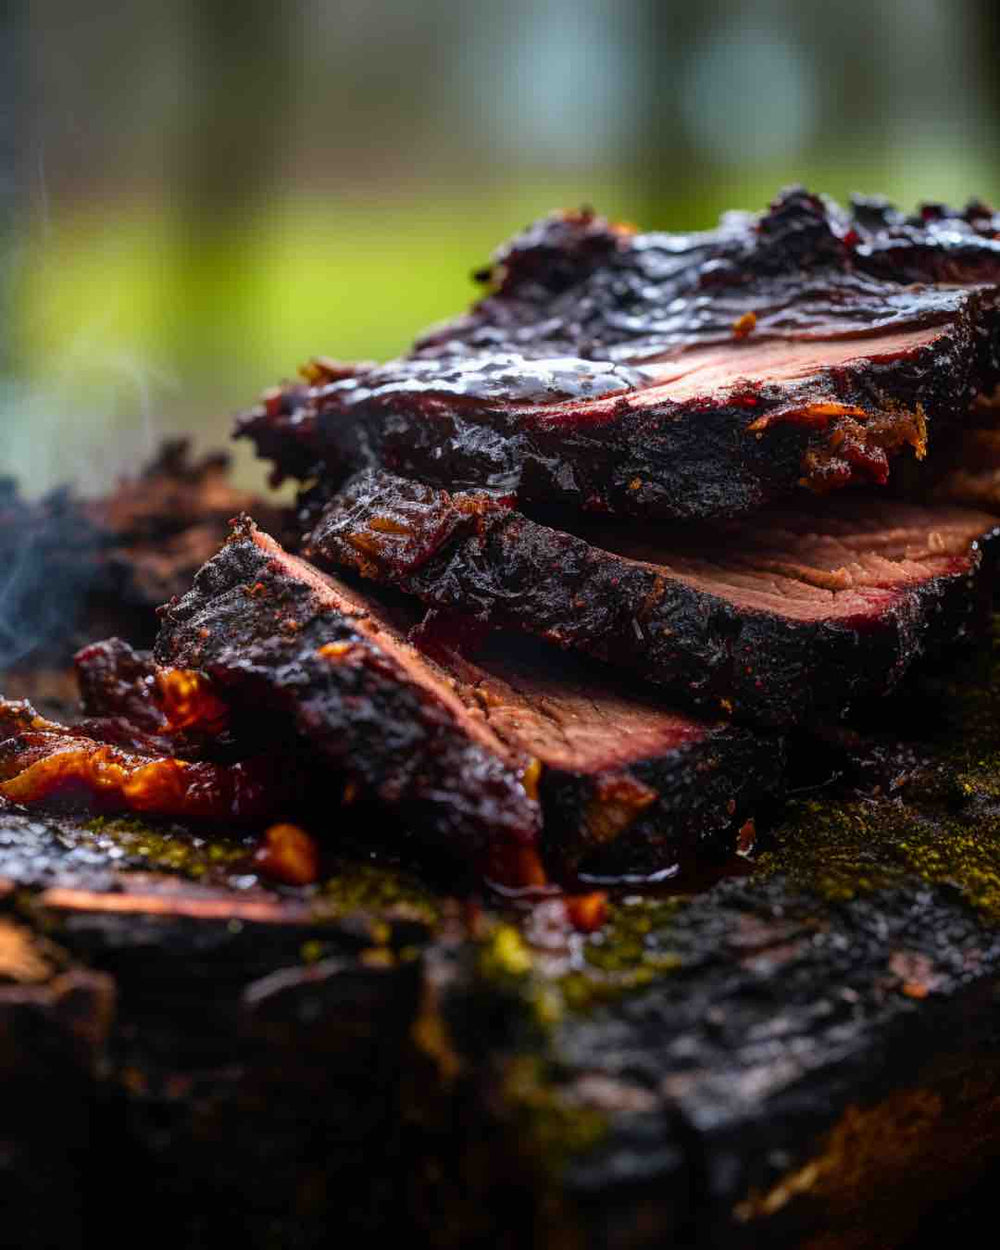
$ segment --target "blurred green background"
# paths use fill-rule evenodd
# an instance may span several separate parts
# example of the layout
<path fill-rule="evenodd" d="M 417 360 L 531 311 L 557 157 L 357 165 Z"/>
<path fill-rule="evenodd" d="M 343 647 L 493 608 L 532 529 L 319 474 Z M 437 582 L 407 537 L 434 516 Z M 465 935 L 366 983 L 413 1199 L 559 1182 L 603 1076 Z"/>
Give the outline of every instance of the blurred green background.
<path fill-rule="evenodd" d="M 841 197 L 854 190 L 886 193 L 908 207 L 920 199 L 1000 198 L 1000 5 L 994 0 L 673 3 L 648 0 L 418 0 L 111 3 L 42 2 L 1 7 L 0 86 L 4 120 L 0 141 L 0 372 L 0 473 L 16 473 L 32 494 L 68 479 L 94 492 L 139 463 L 162 435 L 190 430 L 202 448 L 227 441 L 231 413 L 313 354 L 380 359 L 402 350 L 422 326 L 460 310 L 473 295 L 468 276 L 500 240 L 550 208 L 586 204 L 649 227 L 708 227 L 725 208 L 760 208 L 781 185 L 798 180 Z M 240 449 L 238 477 L 256 486 L 264 472 Z"/>

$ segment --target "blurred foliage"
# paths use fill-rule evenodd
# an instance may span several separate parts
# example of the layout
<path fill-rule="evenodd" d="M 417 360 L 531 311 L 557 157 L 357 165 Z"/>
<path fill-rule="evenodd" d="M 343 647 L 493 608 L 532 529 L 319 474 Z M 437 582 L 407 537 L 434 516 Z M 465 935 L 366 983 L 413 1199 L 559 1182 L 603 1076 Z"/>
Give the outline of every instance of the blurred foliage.
<path fill-rule="evenodd" d="M 231 413 L 316 353 L 347 359 L 383 359 L 404 350 L 422 328 L 463 309 L 476 294 L 470 276 L 499 242 L 546 210 L 589 203 L 615 217 L 678 229 L 709 227 L 727 207 L 761 208 L 790 177 L 786 170 L 757 169 L 752 176 L 721 172 L 682 183 L 672 195 L 651 203 L 630 179 L 525 180 L 499 191 L 456 191 L 362 201 L 301 195 L 277 200 L 244 219 L 182 223 L 158 210 L 133 207 L 119 215 L 93 209 L 45 223 L 22 243 L 12 335 L 30 406 L 64 434 L 39 448 L 36 426 L 20 407 L 6 452 L 30 470 L 37 487 L 73 476 L 97 487 L 116 469 L 136 464 L 162 433 L 192 431 L 204 445 L 226 440 Z M 852 191 L 882 191 L 906 206 L 929 196 L 963 201 L 973 191 L 987 198 L 1000 190 L 997 173 L 969 162 L 961 152 L 931 153 L 923 170 L 911 161 L 900 175 L 881 165 L 798 169 L 798 179 L 843 199 Z M 71 431 L 98 412 L 108 436 L 96 452 L 85 453 Z M 240 477 L 251 484 L 263 476 L 240 453 Z"/>
<path fill-rule="evenodd" d="M 0 6 L 0 94 L 9 142 L 0 146 L 0 351 L 7 374 L 0 378 L 0 471 L 15 471 L 35 492 L 68 478 L 96 490 L 147 455 L 161 435 L 193 430 L 202 445 L 226 442 L 231 413 L 313 354 L 377 360 L 398 353 L 425 325 L 462 310 L 475 294 L 468 277 L 500 241 L 550 209 L 586 204 L 649 229 L 710 227 L 724 208 L 761 208 L 782 185 L 798 180 L 843 199 L 850 191 L 884 192 L 909 207 L 918 200 L 1000 196 L 993 138 L 1000 105 L 995 47 L 999 8 L 992 0 L 902 0 L 894 6 L 795 0 L 691 6 L 678 0 L 451 0 L 289 0 L 244 0 L 237 22 L 223 0 L 90 7 L 55 0 L 38 7 Z M 241 448 L 240 477 L 249 485 L 264 478 Z"/>
<path fill-rule="evenodd" d="M 24 371 L 25 395 L 50 424 L 61 423 L 66 437 L 38 447 L 34 423 L 15 413 L 6 450 L 12 461 L 28 465 L 35 485 L 72 476 L 98 487 L 108 476 L 108 449 L 118 466 L 134 465 L 160 433 L 193 431 L 204 444 L 227 439 L 231 412 L 316 353 L 349 359 L 381 359 L 404 350 L 420 328 L 463 309 L 475 294 L 470 276 L 504 236 L 554 204 L 577 202 L 528 185 L 499 199 L 449 195 L 364 203 L 303 197 L 278 202 L 245 220 L 180 229 L 172 218 L 139 211 L 112 222 L 96 211 L 49 224 L 25 243 L 13 333 Z M 97 458 L 83 464 L 74 429 L 98 412 L 108 435 Z M 591 199 L 618 215 L 627 207 L 622 191 L 595 183 Z M 241 458 L 243 480 L 254 480 Z"/>

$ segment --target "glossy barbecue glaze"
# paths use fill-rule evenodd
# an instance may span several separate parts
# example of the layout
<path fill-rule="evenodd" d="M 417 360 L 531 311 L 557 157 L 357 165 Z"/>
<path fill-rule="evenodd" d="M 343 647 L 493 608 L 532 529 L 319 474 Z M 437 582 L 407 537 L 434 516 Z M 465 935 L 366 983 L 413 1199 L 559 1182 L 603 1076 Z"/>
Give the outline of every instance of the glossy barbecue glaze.
<path fill-rule="evenodd" d="M 380 466 L 447 488 L 480 487 L 534 502 L 626 515 L 693 517 L 742 514 L 803 485 L 822 492 L 856 482 L 886 483 L 892 458 L 907 448 L 922 457 L 929 432 L 960 423 L 971 399 L 998 378 L 996 293 L 984 284 L 994 272 L 996 241 L 967 227 L 962 285 L 911 284 L 910 270 L 951 247 L 949 233 L 893 223 L 891 248 L 877 231 L 866 234 L 835 206 L 801 191 L 791 191 L 761 216 L 729 215 L 716 231 L 693 235 L 634 234 L 586 213 L 549 217 L 506 247 L 483 277 L 494 288 L 470 313 L 427 334 L 408 358 L 382 366 L 341 367 L 314 362 L 307 385 L 273 393 L 238 425 L 282 474 L 335 482 L 353 467 Z"/>

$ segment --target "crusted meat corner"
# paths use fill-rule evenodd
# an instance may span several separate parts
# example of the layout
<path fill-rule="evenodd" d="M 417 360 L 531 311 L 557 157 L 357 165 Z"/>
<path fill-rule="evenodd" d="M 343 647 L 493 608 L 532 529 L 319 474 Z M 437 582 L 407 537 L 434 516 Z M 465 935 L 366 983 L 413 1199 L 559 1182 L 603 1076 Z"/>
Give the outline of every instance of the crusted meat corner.
<path fill-rule="evenodd" d="M 414 619 L 293 557 L 260 531 L 244 528 L 200 572 L 190 593 L 165 611 L 155 654 L 160 663 L 203 669 L 238 706 L 275 712 L 318 753 L 344 771 L 360 797 L 374 799 L 401 824 L 503 885 L 538 885 L 548 873 L 600 862 L 668 868 L 700 842 L 719 838 L 724 845 L 753 801 L 781 785 L 781 744 L 731 725 L 700 721 L 626 689 L 609 676 L 575 664 L 551 648 L 527 649 L 508 637 L 470 663 L 424 632 L 420 651 L 403 634 Z"/>

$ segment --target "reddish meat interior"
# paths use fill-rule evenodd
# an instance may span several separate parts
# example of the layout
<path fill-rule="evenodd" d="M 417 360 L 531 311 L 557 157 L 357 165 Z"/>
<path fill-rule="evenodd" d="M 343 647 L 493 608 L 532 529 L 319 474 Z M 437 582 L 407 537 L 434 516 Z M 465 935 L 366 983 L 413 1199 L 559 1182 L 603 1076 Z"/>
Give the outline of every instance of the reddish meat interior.
<path fill-rule="evenodd" d="M 519 654 L 513 655 L 515 640 L 502 640 L 476 659 L 484 676 L 469 690 L 482 704 L 490 724 L 501 737 L 518 744 L 550 767 L 587 775 L 659 757 L 677 749 L 704 741 L 712 727 L 620 689 L 610 680 L 604 680 L 591 663 L 588 667 L 548 653 L 540 643 L 535 649 L 516 639 Z"/>
<path fill-rule="evenodd" d="M 947 327 L 932 325 L 875 334 L 859 338 L 799 340 L 775 339 L 754 340 L 752 336 L 746 341 L 691 350 L 660 363 L 648 362 L 644 367 L 656 384 L 636 396 L 635 402 L 643 406 L 665 401 L 680 401 L 726 389 L 741 381 L 752 380 L 753 384 L 802 380 L 829 369 L 867 362 L 877 363 L 894 359 L 928 345 L 946 332 Z"/>
<path fill-rule="evenodd" d="M 959 575 L 971 568 L 976 556 L 975 544 L 997 526 L 996 518 L 977 510 L 947 506 L 929 507 L 890 500 L 851 497 L 823 501 L 813 508 L 766 511 L 744 520 L 684 527 L 635 527 L 600 525 L 582 531 L 590 543 L 655 568 L 665 576 L 727 600 L 742 609 L 775 613 L 800 621 L 848 618 L 885 607 L 908 588 L 935 577 Z"/>
<path fill-rule="evenodd" d="M 252 540 L 275 561 L 287 569 L 291 576 L 309 586 L 320 603 L 348 619 L 358 635 L 369 640 L 390 663 L 394 663 L 403 679 L 420 687 L 477 741 L 502 757 L 510 756 L 508 748 L 488 727 L 477 705 L 467 706 L 454 691 L 454 679 L 433 661 L 423 655 L 405 639 L 400 629 L 387 612 L 372 613 L 372 605 L 338 579 L 322 573 L 309 563 L 287 553 L 269 536 L 255 529 Z M 336 652 L 330 652 L 330 659 L 340 658 Z"/>
<path fill-rule="evenodd" d="M 949 326 L 938 324 L 891 331 L 881 330 L 861 336 L 809 339 L 755 338 L 669 353 L 665 358 L 634 362 L 648 380 L 648 384 L 627 392 L 629 407 L 646 408 L 665 403 L 677 403 L 724 394 L 741 385 L 757 388 L 760 384 L 790 383 L 820 376 L 832 370 L 883 363 L 920 351 L 948 332 Z M 590 419 L 615 416 L 624 392 L 618 391 L 600 398 L 573 402 L 572 412 L 585 411 Z M 565 400 L 539 407 L 536 418 L 564 419 L 569 406 Z"/>
<path fill-rule="evenodd" d="M 324 575 L 307 562 L 287 554 L 267 536 L 257 532 L 254 540 L 275 559 L 280 559 L 298 579 L 306 580 L 323 600 L 353 619 L 354 627 L 398 663 L 409 679 L 432 692 L 478 740 L 502 755 L 524 751 L 551 767 L 587 775 L 656 756 L 702 740 L 711 727 L 621 689 L 614 681 L 540 643 L 517 639 L 493 640 L 474 665 L 459 659 L 451 672 L 410 645 L 387 613 L 376 609 L 339 580 Z"/>

